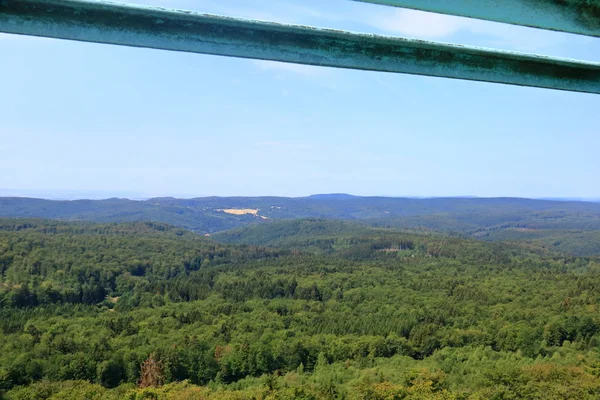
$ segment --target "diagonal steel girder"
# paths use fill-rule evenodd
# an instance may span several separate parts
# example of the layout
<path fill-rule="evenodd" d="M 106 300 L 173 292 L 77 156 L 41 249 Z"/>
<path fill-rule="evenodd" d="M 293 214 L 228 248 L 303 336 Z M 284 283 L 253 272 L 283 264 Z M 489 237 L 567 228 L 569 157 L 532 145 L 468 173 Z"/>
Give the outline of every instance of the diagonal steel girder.
<path fill-rule="evenodd" d="M 61 0 L 0 0 L 0 32 L 140 47 L 335 67 L 422 75 L 529 86 L 600 94 L 600 64 L 571 60 L 399 38 L 240 19 L 152 7 L 127 5 L 101 1 Z"/>
<path fill-rule="evenodd" d="M 406 8 L 424 11 L 479 19 L 524 26 L 591 36 L 600 37 L 600 0 L 354 0 L 354 1 Z"/>

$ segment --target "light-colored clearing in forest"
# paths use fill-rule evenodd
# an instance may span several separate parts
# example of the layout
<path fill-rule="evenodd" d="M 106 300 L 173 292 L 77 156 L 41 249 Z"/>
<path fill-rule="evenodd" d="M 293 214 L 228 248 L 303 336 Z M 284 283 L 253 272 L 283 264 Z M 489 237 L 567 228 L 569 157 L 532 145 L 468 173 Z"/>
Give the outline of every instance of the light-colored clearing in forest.
<path fill-rule="evenodd" d="M 246 214 L 257 215 L 259 210 L 257 209 L 218 209 L 215 211 L 221 211 L 229 214 L 238 215 L 242 215 Z"/>

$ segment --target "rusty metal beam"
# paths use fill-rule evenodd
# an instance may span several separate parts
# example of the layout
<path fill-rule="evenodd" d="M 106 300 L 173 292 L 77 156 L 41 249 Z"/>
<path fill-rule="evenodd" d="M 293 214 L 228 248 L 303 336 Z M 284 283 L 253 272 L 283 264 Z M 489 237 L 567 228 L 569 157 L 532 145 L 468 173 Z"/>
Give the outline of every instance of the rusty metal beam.
<path fill-rule="evenodd" d="M 278 61 L 312 65 L 432 76 L 547 88 L 600 94 L 600 64 L 587 62 L 437 43 L 424 41 L 265 22 L 254 21 L 151 7 L 126 5 L 99 1 L 59 0 L 0 0 L 0 32 L 178 51 Z"/>
<path fill-rule="evenodd" d="M 577 34 L 600 37 L 600 0 L 353 0 L 357 1 L 378 4 L 473 18 L 498 22 Z"/>

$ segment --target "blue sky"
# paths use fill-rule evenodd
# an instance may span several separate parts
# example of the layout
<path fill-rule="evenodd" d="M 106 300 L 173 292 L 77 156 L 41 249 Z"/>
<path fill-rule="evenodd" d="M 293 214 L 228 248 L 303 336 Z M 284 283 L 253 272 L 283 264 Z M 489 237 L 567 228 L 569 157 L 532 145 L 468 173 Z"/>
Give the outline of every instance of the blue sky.
<path fill-rule="evenodd" d="M 73 42 L 0 34 L 1 75 L 0 118 L 0 195 L 80 196 L 99 197 L 272 195 L 299 196 L 315 193 L 345 192 L 358 195 L 441 196 L 600 197 L 600 96 L 594 95 L 406 75 L 365 72 Z M 203 12 L 426 39 L 600 61 L 600 40 L 591 38 L 339 0 L 226 1 L 222 0 L 139 0 L 126 2 L 195 10 Z"/>

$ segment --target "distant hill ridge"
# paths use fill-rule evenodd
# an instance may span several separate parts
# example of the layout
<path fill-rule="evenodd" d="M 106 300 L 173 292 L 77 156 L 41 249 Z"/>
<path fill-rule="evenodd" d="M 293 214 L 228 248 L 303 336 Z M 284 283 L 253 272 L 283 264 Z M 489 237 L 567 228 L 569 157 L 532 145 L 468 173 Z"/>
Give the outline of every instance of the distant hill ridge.
<path fill-rule="evenodd" d="M 279 197 L 212 197 L 181 199 L 167 197 L 150 199 L 141 201 L 115 198 L 100 200 L 83 200 L 61 201 L 30 198 L 0 197 L 0 217 L 31 217 L 102 222 L 160 221 L 200 232 L 214 232 L 258 222 L 256 216 L 226 214 L 223 209 L 257 209 L 257 215 L 265 216 L 270 219 L 325 218 L 352 220 L 367 220 L 374 224 L 399 223 L 403 226 L 419 226 L 445 230 L 466 231 L 510 223 L 524 227 L 539 229 L 554 224 L 553 228 L 590 229 L 600 229 L 600 204 L 587 202 L 539 200 L 516 198 L 432 198 L 426 199 L 379 197 L 362 197 L 345 194 L 320 194 L 297 198 Z"/>
<path fill-rule="evenodd" d="M 338 193 L 295 198 L 267 196 L 261 197 L 211 197 L 180 199 L 168 197 L 154 198 L 142 201 L 123 199 L 56 201 L 32 198 L 0 197 L 0 217 L 37 218 L 99 222 L 125 222 L 150 221 L 166 223 L 200 233 L 213 233 L 284 219 L 313 218 L 346 220 L 376 227 L 386 227 L 406 229 L 426 229 L 470 235 L 483 240 L 537 240 L 553 238 L 550 244 L 580 255 L 591 255 L 600 254 L 598 235 L 600 231 L 600 203 L 573 201 L 559 201 L 516 198 L 426 198 L 364 197 Z M 568 233 L 569 239 L 564 241 L 563 233 Z"/>

